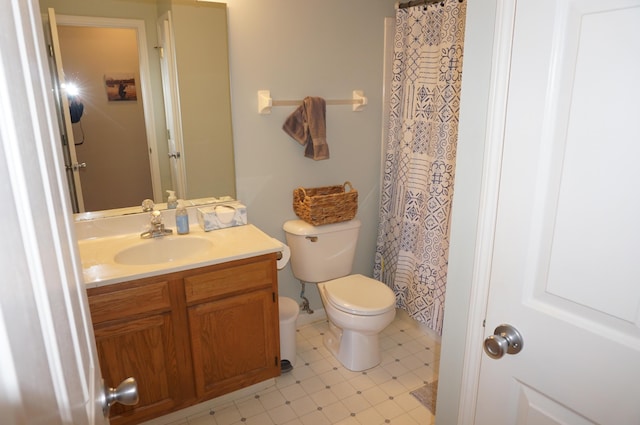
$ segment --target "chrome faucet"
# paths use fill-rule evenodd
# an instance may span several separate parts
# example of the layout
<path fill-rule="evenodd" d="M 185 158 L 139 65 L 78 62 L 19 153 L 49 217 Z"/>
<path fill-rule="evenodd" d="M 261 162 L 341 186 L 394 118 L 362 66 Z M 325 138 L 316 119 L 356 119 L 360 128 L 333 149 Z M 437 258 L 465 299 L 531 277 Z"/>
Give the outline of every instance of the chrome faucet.
<path fill-rule="evenodd" d="M 155 210 L 151 212 L 150 230 L 144 232 L 139 236 L 144 239 L 161 237 L 172 234 L 174 232 L 170 229 L 166 229 L 162 221 L 162 216 L 160 211 Z"/>

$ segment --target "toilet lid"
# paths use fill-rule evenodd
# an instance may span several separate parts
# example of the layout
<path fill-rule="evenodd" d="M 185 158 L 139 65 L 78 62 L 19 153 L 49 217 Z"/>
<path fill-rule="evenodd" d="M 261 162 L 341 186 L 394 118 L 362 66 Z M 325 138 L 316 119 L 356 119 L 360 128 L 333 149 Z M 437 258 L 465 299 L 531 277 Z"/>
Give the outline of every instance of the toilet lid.
<path fill-rule="evenodd" d="M 378 281 L 362 275 L 356 274 L 332 280 L 324 283 L 326 297 L 330 303 L 340 310 L 350 313 L 360 315 L 374 315 L 381 314 L 395 307 L 395 296 L 392 290 L 384 284 Z"/>

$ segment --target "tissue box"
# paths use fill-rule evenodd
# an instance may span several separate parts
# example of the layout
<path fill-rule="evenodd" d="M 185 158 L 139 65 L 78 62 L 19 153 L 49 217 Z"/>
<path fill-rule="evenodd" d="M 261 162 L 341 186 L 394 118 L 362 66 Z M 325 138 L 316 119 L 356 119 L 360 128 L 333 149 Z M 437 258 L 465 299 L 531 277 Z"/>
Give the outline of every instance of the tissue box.
<path fill-rule="evenodd" d="M 217 205 L 197 208 L 198 222 L 204 231 L 208 231 L 247 224 L 247 219 L 246 206 L 238 202 L 232 202 Z"/>

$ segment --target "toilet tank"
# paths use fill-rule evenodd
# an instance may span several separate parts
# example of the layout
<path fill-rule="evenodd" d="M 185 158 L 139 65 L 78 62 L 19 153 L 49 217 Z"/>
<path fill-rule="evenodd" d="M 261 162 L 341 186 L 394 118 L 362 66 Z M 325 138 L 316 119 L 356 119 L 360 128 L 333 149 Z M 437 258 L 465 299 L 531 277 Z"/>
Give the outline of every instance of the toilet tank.
<path fill-rule="evenodd" d="M 317 283 L 345 276 L 351 273 L 357 242 L 359 229 L 361 224 L 359 220 L 354 219 L 349 221 L 319 226 L 314 226 L 302 220 L 293 220 L 285 222 L 283 228 L 286 235 L 286 240 L 291 252 L 290 262 L 294 276 L 301 281 L 311 283 Z"/>

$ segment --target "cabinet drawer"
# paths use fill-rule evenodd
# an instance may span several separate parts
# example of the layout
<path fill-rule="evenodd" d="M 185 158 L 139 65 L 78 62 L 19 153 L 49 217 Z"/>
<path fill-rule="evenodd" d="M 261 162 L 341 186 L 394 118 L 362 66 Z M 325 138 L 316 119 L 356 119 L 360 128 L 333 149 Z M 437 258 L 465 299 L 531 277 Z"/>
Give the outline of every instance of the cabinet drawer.
<path fill-rule="evenodd" d="M 147 284 L 126 289 L 120 289 L 116 291 L 94 295 L 89 292 L 89 303 L 93 324 L 121 318 L 134 316 L 142 313 L 151 312 L 157 312 L 171 309 L 171 304 L 168 281 L 162 281 Z"/>
<path fill-rule="evenodd" d="M 242 262 L 216 270 L 184 278 L 184 282 L 186 294 L 186 302 L 190 303 L 203 300 L 222 297 L 228 295 L 246 292 L 261 288 L 270 287 L 274 281 L 275 265 L 274 261 L 268 259 L 247 263 Z"/>

